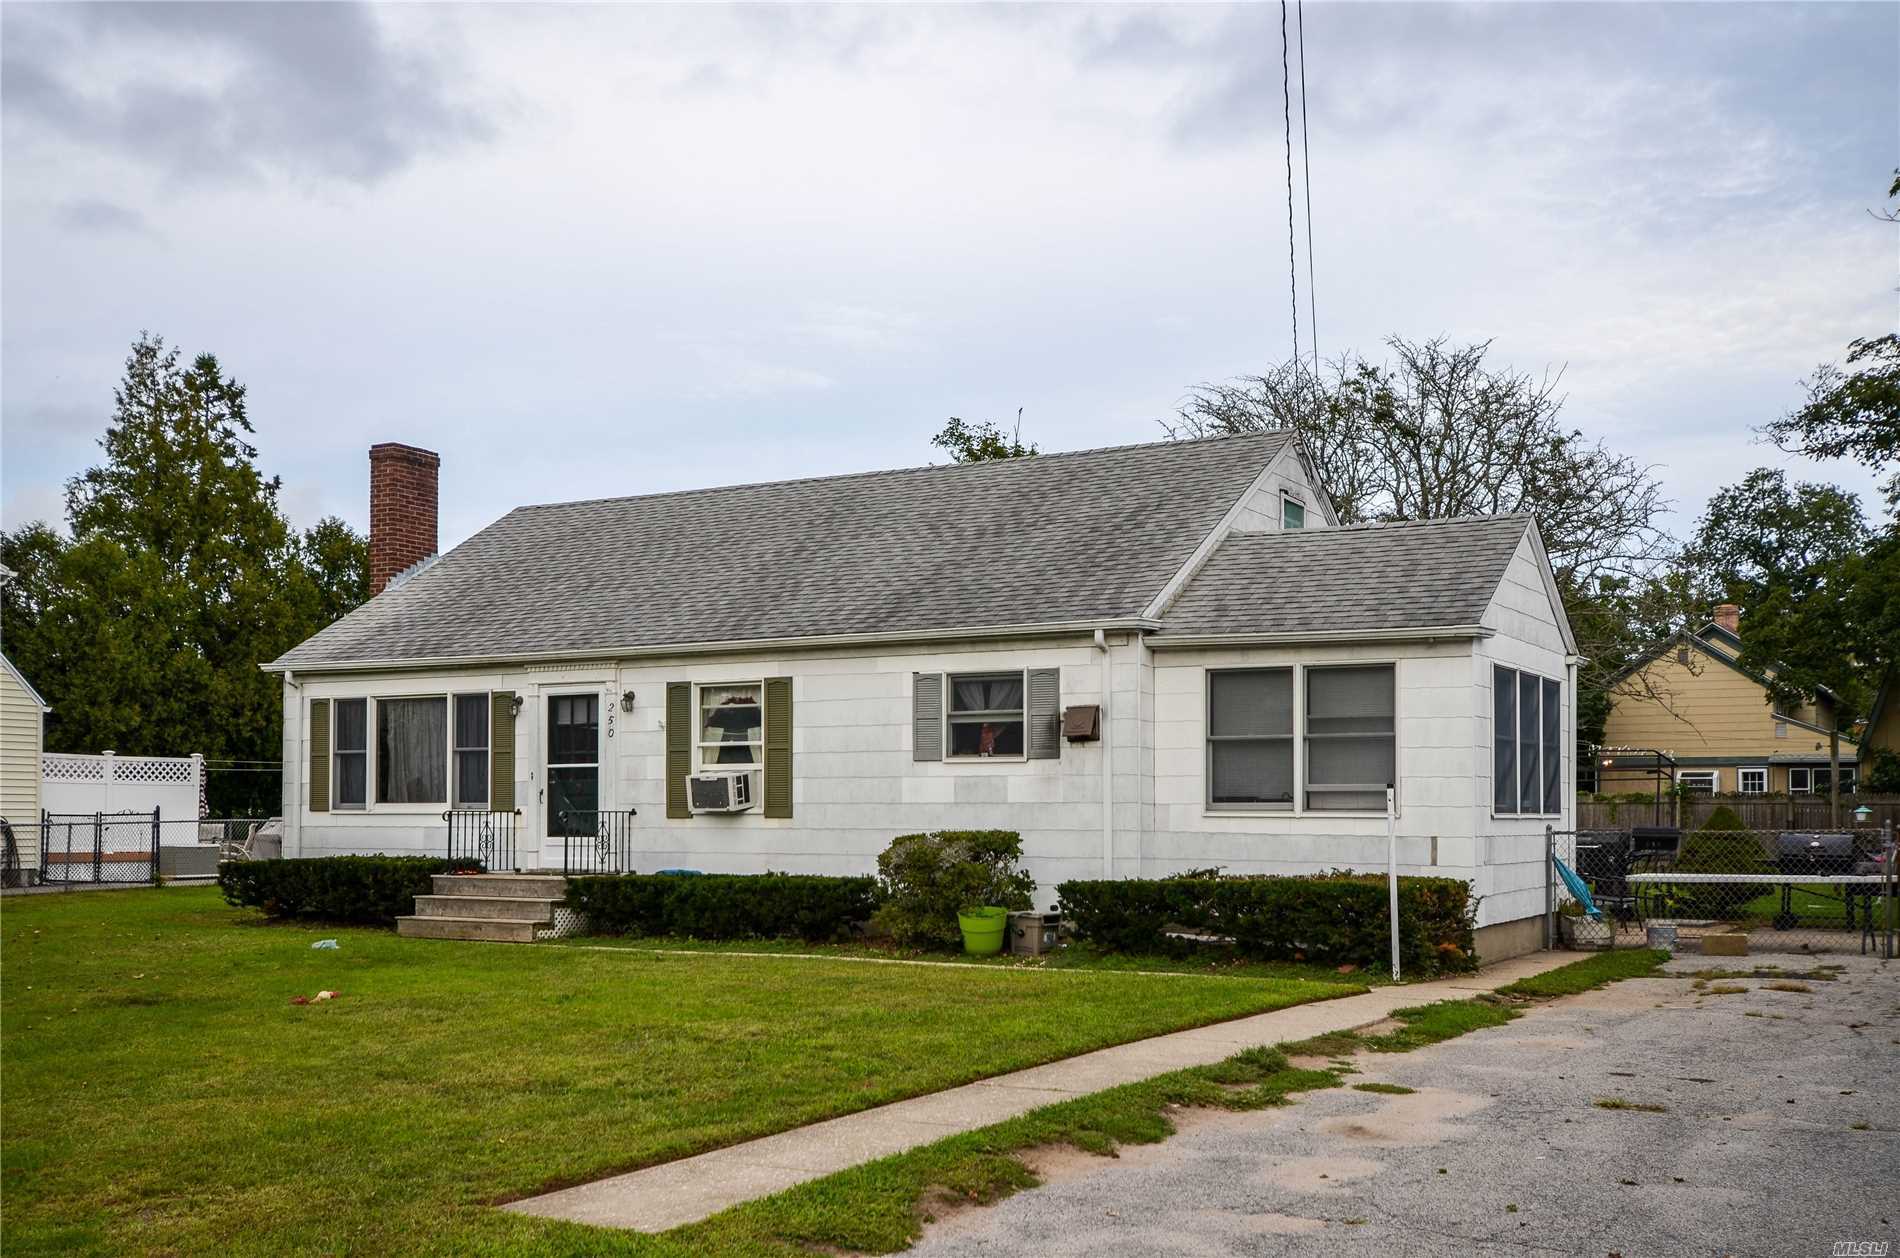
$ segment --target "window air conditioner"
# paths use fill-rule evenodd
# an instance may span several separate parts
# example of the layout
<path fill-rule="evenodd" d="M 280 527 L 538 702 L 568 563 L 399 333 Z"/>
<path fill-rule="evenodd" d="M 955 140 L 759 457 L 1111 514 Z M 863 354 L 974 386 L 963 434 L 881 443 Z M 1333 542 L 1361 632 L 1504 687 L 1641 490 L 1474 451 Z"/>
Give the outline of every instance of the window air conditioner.
<path fill-rule="evenodd" d="M 696 813 L 709 812 L 737 812 L 749 809 L 754 805 L 754 772 L 750 770 L 725 770 L 699 773 L 688 776 L 688 791 L 691 810 Z"/>

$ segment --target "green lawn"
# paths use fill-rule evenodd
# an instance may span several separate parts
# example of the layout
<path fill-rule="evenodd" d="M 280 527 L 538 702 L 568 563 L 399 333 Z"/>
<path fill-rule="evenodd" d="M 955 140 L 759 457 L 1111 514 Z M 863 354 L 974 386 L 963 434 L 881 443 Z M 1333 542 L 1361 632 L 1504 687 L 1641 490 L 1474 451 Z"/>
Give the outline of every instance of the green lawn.
<path fill-rule="evenodd" d="M 211 888 L 8 898 L 0 908 L 0 1248 L 14 1254 L 572 1254 L 797 1253 L 774 1239 L 646 1238 L 506 1215 L 482 1205 L 680 1156 L 1112 1043 L 1363 989 L 1288 978 L 1205 981 L 1102 972 L 1038 973 L 999 967 L 927 967 L 709 955 L 682 956 L 408 941 L 380 931 L 272 926 L 223 905 Z M 329 987 L 343 998 L 303 1008 L 287 1002 Z M 340 951 L 312 951 L 322 937 L 339 938 Z"/>
<path fill-rule="evenodd" d="M 1829 887 L 1817 892 L 1798 886 L 1792 889 L 1790 906 L 1798 927 L 1825 928 L 1845 928 L 1845 902 L 1837 887 Z M 1745 903 L 1733 916 L 1734 920 L 1755 923 L 1771 923 L 1781 911 L 1781 895 L 1778 887 Z M 1865 906 L 1864 902 L 1856 905 L 1856 922 L 1860 919 Z"/>
<path fill-rule="evenodd" d="M 565 946 L 589 949 L 608 947 L 635 951 L 733 953 L 763 952 L 877 960 L 916 960 L 1022 970 L 1077 971 L 1196 975 L 1227 978 L 1288 979 L 1376 986 L 1391 985 L 1389 971 L 1361 968 L 1344 975 L 1329 967 L 1297 962 L 1246 960 L 1229 948 L 1208 946 L 1179 955 L 1129 955 L 1097 950 L 1084 943 L 1073 943 L 1041 956 L 1000 955 L 987 957 L 907 951 L 877 940 L 820 945 L 795 941 L 714 942 L 668 937 L 581 937 L 565 941 Z"/>

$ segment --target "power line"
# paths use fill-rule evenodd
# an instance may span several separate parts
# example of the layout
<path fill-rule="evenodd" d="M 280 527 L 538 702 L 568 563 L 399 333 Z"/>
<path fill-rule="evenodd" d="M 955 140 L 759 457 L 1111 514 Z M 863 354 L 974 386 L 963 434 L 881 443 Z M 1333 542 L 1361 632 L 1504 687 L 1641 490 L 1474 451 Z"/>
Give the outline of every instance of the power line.
<path fill-rule="evenodd" d="M 1283 83 L 1283 103 L 1287 190 L 1290 301 L 1293 345 L 1293 360 L 1296 364 L 1300 360 L 1297 306 L 1296 236 L 1291 137 L 1290 74 L 1286 0 L 1280 0 Z"/>
<path fill-rule="evenodd" d="M 1309 279 L 1309 341 L 1312 346 L 1314 369 L 1318 373 L 1320 362 L 1317 345 L 1316 302 L 1316 285 L 1314 274 L 1313 225 L 1311 199 L 1310 158 L 1304 49 L 1303 0 L 1297 0 L 1299 64 L 1301 77 L 1302 129 L 1302 155 L 1308 249 Z"/>

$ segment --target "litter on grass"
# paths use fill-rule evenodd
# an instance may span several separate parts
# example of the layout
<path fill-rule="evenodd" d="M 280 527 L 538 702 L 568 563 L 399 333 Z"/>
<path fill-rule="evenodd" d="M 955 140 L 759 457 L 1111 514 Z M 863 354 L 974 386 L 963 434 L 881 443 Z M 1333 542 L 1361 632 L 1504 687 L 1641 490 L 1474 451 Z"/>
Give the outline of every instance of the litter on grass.
<path fill-rule="evenodd" d="M 314 1003 L 332 1000 L 340 997 L 342 992 L 334 990 L 324 990 L 317 993 L 314 998 L 300 995 L 290 998 L 290 1004 L 298 1006 L 306 1006 Z"/>
<path fill-rule="evenodd" d="M 325 939 L 314 942 L 311 946 L 312 950 L 325 949 L 335 950 L 341 947 L 336 939 Z"/>

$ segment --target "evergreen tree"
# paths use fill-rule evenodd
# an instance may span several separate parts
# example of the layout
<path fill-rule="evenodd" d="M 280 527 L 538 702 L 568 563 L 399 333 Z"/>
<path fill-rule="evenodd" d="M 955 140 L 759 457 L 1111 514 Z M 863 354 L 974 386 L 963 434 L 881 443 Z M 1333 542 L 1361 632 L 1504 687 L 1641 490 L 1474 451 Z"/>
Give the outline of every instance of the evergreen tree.
<path fill-rule="evenodd" d="M 215 357 L 203 353 L 187 365 L 157 337 L 142 335 L 132 348 L 103 446 L 104 460 L 67 482 L 70 543 L 37 523 L 5 537 L 0 557 L 15 574 L 0 605 L 8 651 L 49 701 L 47 749 L 137 755 L 205 754 L 211 760 L 277 763 L 282 752 L 280 679 L 259 669 L 361 601 L 367 590 L 367 545 L 338 519 L 326 519 L 299 538 L 279 509 L 279 479 L 258 472 L 242 384 L 224 374 Z M 259 815 L 279 810 L 278 779 L 270 773 L 216 772 L 208 778 L 213 813 Z"/>

